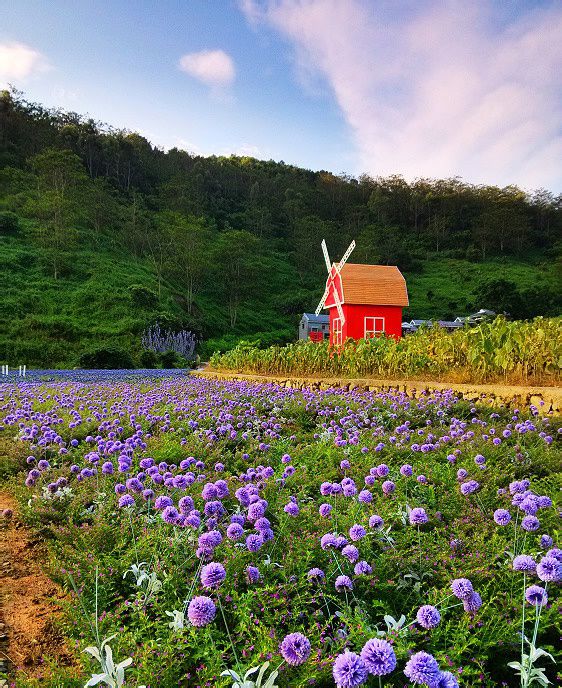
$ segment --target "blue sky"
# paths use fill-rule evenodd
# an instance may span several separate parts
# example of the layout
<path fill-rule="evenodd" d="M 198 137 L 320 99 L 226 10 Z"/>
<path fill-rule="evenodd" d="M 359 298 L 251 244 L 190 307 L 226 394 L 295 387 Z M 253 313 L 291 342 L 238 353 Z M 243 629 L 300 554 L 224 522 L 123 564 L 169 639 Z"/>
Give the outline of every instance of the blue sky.
<path fill-rule="evenodd" d="M 467 2 L 414 0 L 161 0 L 157 2 L 112 0 L 20 0 L 0 9 L 0 84 L 12 83 L 33 100 L 87 114 L 110 124 L 138 131 L 165 149 L 174 146 L 205 154 L 244 154 L 355 175 L 403 173 L 407 178 L 461 176 L 469 181 L 562 189 L 562 6 L 560 2 Z"/>

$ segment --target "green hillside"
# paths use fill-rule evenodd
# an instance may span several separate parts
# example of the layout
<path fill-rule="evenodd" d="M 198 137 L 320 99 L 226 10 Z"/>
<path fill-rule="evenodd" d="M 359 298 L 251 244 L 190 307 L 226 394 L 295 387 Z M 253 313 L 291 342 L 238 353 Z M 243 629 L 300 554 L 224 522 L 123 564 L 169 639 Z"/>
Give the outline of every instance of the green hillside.
<path fill-rule="evenodd" d="M 314 309 L 323 291 L 325 267 L 319 244 L 324 237 L 335 260 L 354 237 L 358 244 L 351 260 L 399 265 L 407 279 L 411 302 L 406 318 L 449 318 L 482 307 L 509 312 L 514 317 L 560 314 L 560 269 L 557 244 L 562 226 L 561 200 L 542 190 L 529 195 L 515 188 L 477 187 L 454 180 L 404 182 L 400 177 L 352 179 L 251 158 L 200 157 L 176 150 L 163 153 L 137 134 L 114 130 L 73 113 L 53 112 L 24 100 L 22 94 L 3 92 L 0 98 L 0 282 L 1 291 L 0 358 L 4 363 L 51 367 L 76 365 L 82 353 L 109 346 L 132 354 L 135 364 L 143 364 L 140 336 L 148 325 L 157 321 L 174 330 L 188 328 L 198 335 L 201 356 L 231 347 L 241 338 L 259 339 L 263 345 L 293 340 L 301 311 Z"/>

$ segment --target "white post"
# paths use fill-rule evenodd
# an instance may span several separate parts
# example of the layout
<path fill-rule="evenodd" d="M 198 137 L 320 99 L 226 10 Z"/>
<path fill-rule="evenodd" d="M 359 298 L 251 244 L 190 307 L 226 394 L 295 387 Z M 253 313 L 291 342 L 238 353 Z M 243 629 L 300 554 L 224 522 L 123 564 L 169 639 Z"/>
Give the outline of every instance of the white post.
<path fill-rule="evenodd" d="M 23 377 L 27 376 L 26 375 L 26 366 L 24 363 L 23 368 Z"/>
<path fill-rule="evenodd" d="M 22 368 L 21 364 L 19 365 L 18 376 L 21 377 L 22 375 Z"/>

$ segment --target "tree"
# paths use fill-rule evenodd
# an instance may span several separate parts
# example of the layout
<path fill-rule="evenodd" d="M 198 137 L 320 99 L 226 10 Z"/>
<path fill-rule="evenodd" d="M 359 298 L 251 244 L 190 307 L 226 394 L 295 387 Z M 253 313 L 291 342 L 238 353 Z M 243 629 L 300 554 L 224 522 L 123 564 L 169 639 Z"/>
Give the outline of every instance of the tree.
<path fill-rule="evenodd" d="M 50 148 L 31 159 L 31 165 L 37 177 L 37 190 L 35 196 L 27 203 L 27 210 L 39 220 L 38 236 L 41 243 L 48 253 L 53 270 L 55 280 L 59 275 L 59 270 L 62 254 L 75 244 L 78 236 L 77 224 L 81 216 L 87 177 L 80 158 L 69 150 L 61 150 Z"/>
<path fill-rule="evenodd" d="M 505 313 L 514 318 L 522 317 L 524 309 L 521 296 L 517 289 L 517 285 L 514 282 L 501 278 L 486 281 L 477 286 L 474 292 L 478 307 L 495 311 L 497 313 Z"/>

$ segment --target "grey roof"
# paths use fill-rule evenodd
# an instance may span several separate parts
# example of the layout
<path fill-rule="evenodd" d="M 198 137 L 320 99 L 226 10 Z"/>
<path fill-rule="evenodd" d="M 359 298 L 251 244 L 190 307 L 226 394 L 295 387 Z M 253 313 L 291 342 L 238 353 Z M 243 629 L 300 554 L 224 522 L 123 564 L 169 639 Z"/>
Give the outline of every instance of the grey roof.
<path fill-rule="evenodd" d="M 318 323 L 329 323 L 329 315 L 324 314 L 316 315 L 313 313 L 304 313 L 301 319 L 306 318 L 309 322 Z"/>
<path fill-rule="evenodd" d="M 418 327 L 423 325 L 427 325 L 431 326 L 433 321 L 429 320 L 417 320 L 415 319 L 411 321 L 411 325 L 415 327 Z"/>
<path fill-rule="evenodd" d="M 436 322 L 442 327 L 449 328 L 458 328 L 462 327 L 464 323 L 457 321 L 450 321 L 440 320 Z"/>

